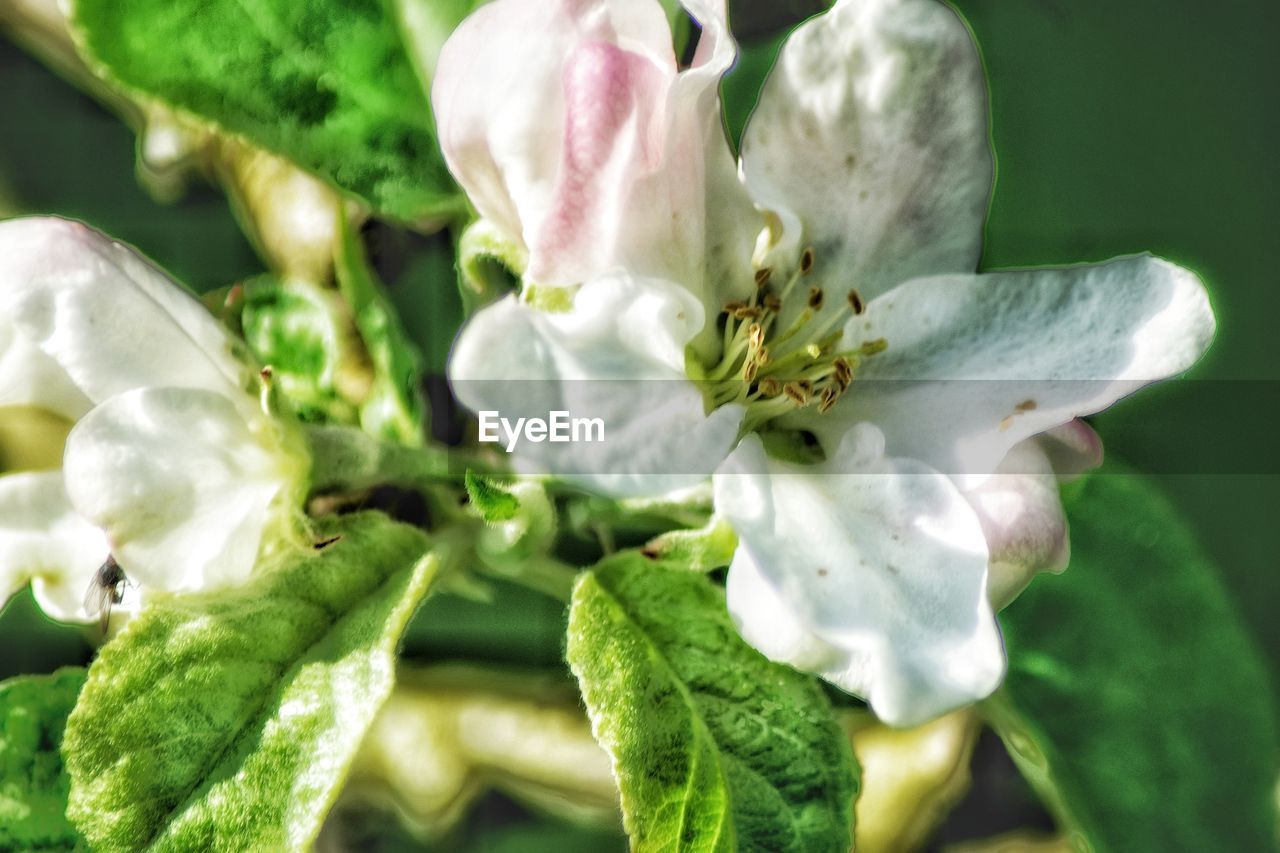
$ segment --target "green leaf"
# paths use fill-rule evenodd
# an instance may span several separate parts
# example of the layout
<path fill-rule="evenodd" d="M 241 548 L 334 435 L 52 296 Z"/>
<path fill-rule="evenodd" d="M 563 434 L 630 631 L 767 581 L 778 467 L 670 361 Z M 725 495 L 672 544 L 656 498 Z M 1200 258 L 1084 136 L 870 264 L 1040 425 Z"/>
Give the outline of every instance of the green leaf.
<path fill-rule="evenodd" d="M 336 268 L 339 287 L 349 306 L 373 367 L 373 383 L 360 408 L 360 421 L 363 428 L 376 437 L 414 447 L 421 446 L 425 439 L 426 406 L 420 387 L 422 373 L 420 353 L 406 333 L 392 304 L 370 268 L 358 235 L 348 222 L 344 222 L 342 238 Z"/>
<path fill-rule="evenodd" d="M 309 848 L 338 791 L 361 739 L 393 685 L 396 648 L 403 630 L 438 571 L 424 533 L 373 512 L 318 522 L 317 537 L 341 537 L 318 552 L 295 550 L 270 558 L 258 583 L 222 596 L 157 596 L 97 658 L 68 726 L 63 749 L 71 779 L 70 816 L 96 850 L 299 850 Z"/>
<path fill-rule="evenodd" d="M 1276 821 L 1274 794 L 1278 756 L 1276 713 L 1263 664 L 1214 570 L 1172 506 L 1146 478 L 1111 467 L 1110 472 L 1092 476 L 1069 498 L 1073 551 L 1070 567 L 1062 576 L 1041 578 L 1002 614 L 1011 667 L 1003 690 L 986 706 L 990 717 L 1018 764 L 1080 846 L 1100 851 L 1274 850 Z"/>
<path fill-rule="evenodd" d="M 83 840 L 65 816 L 69 783 L 58 749 L 67 719 L 85 680 L 84 669 L 65 668 L 49 675 L 15 677 L 0 684 L 0 850 L 64 850 L 84 848 Z"/>
<path fill-rule="evenodd" d="M 663 568 L 634 552 L 623 552 L 584 574 L 575 587 L 571 605 L 567 656 L 582 688 L 596 737 L 614 758 L 627 829 L 637 850 L 725 851 L 742 850 L 848 851 L 851 842 L 852 804 L 859 778 L 850 749 L 821 690 L 811 678 L 767 660 L 740 640 L 726 611 L 722 592 L 700 574 Z"/>
<path fill-rule="evenodd" d="M 454 215 L 464 209 L 439 153 L 426 91 L 402 40 L 401 24 L 389 4 L 375 0 L 250 0 L 76 0 L 72 20 L 85 57 L 103 75 L 139 99 L 157 99 L 282 155 L 364 200 L 379 212 L 402 220 L 419 221 Z M 453 28 L 446 17 L 439 30 Z M 441 14 L 455 14 L 450 3 Z"/>
<path fill-rule="evenodd" d="M 470 502 L 485 522 L 500 522 L 514 519 L 520 508 L 520 502 L 518 498 L 495 481 L 471 470 L 466 470 L 464 481 Z"/>

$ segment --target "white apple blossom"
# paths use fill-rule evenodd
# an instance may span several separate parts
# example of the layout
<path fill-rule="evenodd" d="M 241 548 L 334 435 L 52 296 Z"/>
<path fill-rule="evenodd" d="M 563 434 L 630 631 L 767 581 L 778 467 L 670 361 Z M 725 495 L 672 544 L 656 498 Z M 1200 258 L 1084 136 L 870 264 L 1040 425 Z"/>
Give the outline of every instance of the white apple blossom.
<path fill-rule="evenodd" d="M 96 570 L 110 553 L 140 590 L 192 591 L 238 584 L 248 577 L 267 531 L 286 532 L 294 517 L 291 503 L 304 483 L 308 463 L 287 423 L 265 412 L 257 375 L 234 341 L 197 300 L 131 250 L 76 222 L 43 217 L 0 222 L 0 405 L 44 409 L 74 424 L 67 436 L 61 470 L 9 472 L 0 477 L 0 597 L 6 598 L 29 580 L 42 607 L 56 619 L 85 620 L 84 597 Z"/>
<path fill-rule="evenodd" d="M 561 409 L 605 418 L 611 439 L 591 448 L 534 446 L 524 461 L 617 495 L 662 490 L 713 474 L 716 506 L 740 537 L 728 578 L 728 603 L 744 637 L 762 651 L 860 695 L 890 724 L 910 725 L 988 695 L 1003 677 L 1004 656 L 992 608 L 1009 602 L 1037 570 L 1064 566 L 1068 548 L 1056 477 L 1097 463 L 1101 447 L 1078 417 L 1099 411 L 1140 386 L 1187 370 L 1209 345 L 1215 321 L 1196 275 L 1148 255 L 1094 265 L 976 274 L 993 171 L 983 70 L 969 31 L 940 0 L 842 0 L 795 31 L 782 50 L 744 136 L 739 183 L 724 178 L 728 151 L 713 80 L 734 58 L 722 2 L 685 3 L 703 29 L 695 64 L 677 72 L 657 2 L 495 0 L 462 25 L 443 52 L 433 96 L 446 157 L 482 214 L 528 256 L 524 291 L 481 310 L 463 331 L 451 359 L 450 376 L 465 405 L 520 413 Z M 743 203 L 744 188 L 764 217 Z"/>
<path fill-rule="evenodd" d="M 485 4 L 463 22 L 442 48 L 431 90 L 446 163 L 484 218 L 512 243 L 514 254 L 527 257 L 526 281 L 555 286 L 573 285 L 622 265 L 633 274 L 678 282 L 714 314 L 729 291 L 744 297 L 750 290 L 750 252 L 761 222 L 737 176 L 735 160 L 725 142 L 718 97 L 719 82 L 737 55 L 726 27 L 722 0 L 690 0 L 685 5 L 697 19 L 708 21 L 689 68 L 679 70 L 665 13 L 657 2 L 629 0 L 522 0 Z"/>

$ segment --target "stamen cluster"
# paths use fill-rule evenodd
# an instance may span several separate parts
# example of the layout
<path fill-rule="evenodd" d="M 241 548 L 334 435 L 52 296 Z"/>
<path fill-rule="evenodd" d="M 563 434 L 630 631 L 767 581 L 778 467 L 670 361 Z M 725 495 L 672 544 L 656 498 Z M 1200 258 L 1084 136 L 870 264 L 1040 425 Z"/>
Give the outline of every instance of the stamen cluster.
<path fill-rule="evenodd" d="M 851 386 L 860 361 L 886 349 L 886 340 L 877 339 L 846 350 L 840 347 L 845 321 L 866 311 L 864 301 L 856 289 L 850 289 L 841 303 L 829 303 L 822 288 L 813 285 L 804 291 L 799 284 L 812 273 L 816 259 L 812 247 L 802 253 L 799 264 L 780 289 L 773 288 L 774 270 L 767 266 L 756 271 L 754 291 L 748 300 L 727 302 L 722 309 L 723 339 L 720 361 L 706 372 L 703 382 L 710 408 L 732 403 L 742 404 L 749 410 L 744 427 L 751 430 L 780 415 L 814 405 L 819 413 L 827 413 Z"/>

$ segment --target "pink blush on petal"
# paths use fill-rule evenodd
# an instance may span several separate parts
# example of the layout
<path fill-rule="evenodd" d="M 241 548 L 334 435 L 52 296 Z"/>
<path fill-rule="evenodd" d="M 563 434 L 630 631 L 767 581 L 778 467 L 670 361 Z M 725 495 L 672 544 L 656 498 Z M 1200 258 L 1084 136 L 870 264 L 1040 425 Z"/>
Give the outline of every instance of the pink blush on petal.
<path fill-rule="evenodd" d="M 566 109 L 562 152 L 550 208 L 535 241 L 529 272 L 534 279 L 557 284 L 572 284 L 575 269 L 588 269 L 594 260 L 609 253 L 618 223 L 618 215 L 635 180 L 654 170 L 661 158 L 661 127 L 665 109 L 665 91 L 670 81 L 648 59 L 609 43 L 596 41 L 581 44 L 565 62 L 562 75 Z"/>

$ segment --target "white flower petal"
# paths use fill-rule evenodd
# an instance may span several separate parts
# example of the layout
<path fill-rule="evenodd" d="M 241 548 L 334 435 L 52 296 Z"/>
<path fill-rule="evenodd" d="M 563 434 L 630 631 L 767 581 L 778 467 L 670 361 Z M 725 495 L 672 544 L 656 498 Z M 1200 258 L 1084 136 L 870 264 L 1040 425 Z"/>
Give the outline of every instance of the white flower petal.
<path fill-rule="evenodd" d="M 86 592 L 98 568 L 108 556 L 107 542 L 101 531 L 79 516 L 72 508 L 66 493 L 61 472 L 30 472 L 0 476 L 0 604 L 27 583 L 32 582 L 41 606 L 49 616 L 62 621 L 92 621 L 83 607 Z"/>
<path fill-rule="evenodd" d="M 1025 439 L 1104 408 L 1144 385 L 1185 371 L 1204 353 L 1213 335 L 1215 323 L 1204 288 L 1194 273 L 1150 256 L 1135 256 L 1087 266 L 920 279 L 907 282 L 870 304 L 864 316 L 851 319 L 844 336 L 852 347 L 866 340 L 886 339 L 888 350 L 863 361 L 851 391 L 831 413 L 806 422 L 829 445 L 839 440 L 846 423 L 868 421 L 878 425 L 888 438 L 890 454 L 918 459 L 973 486 L 992 473 L 1011 447 Z"/>
<path fill-rule="evenodd" d="M 552 377 L 568 380 L 641 379 L 684 378 L 684 348 L 705 322 L 701 304 L 685 289 L 668 281 L 637 277 L 618 271 L 593 280 L 575 291 L 566 310 L 544 310 L 531 306 L 512 294 L 480 311 L 464 327 L 451 355 L 450 374 L 456 380 L 542 379 Z"/>
<path fill-rule="evenodd" d="M 79 223 L 51 217 L 38 217 L 0 222 L 0 315 L 11 320 L 19 334 L 59 364 L 88 399 L 96 403 L 129 389 L 161 385 L 209 389 L 252 406 L 253 399 L 243 392 L 246 368 L 233 354 L 233 340 L 195 298 L 128 248 Z"/>
<path fill-rule="evenodd" d="M 948 5 L 937 0 L 841 0 L 830 11 L 803 24 L 791 35 L 763 89 L 743 140 L 743 168 L 755 201 L 779 213 L 784 223 L 784 248 L 794 251 L 800 240 L 816 249 L 815 281 L 831 288 L 856 287 L 867 300 L 909 277 L 976 270 L 994 166 L 988 137 L 987 98 L 981 62 L 967 27 Z"/>
<path fill-rule="evenodd" d="M 147 388 L 112 397 L 83 418 L 68 437 L 64 468 L 68 494 L 79 513 L 106 531 L 111 551 L 128 576 L 148 588 L 167 591 L 185 591 L 233 585 L 246 579 L 253 568 L 263 534 L 270 520 L 269 508 L 281 490 L 295 481 L 297 473 L 288 457 L 264 447 L 230 400 L 218 394 L 197 389 Z"/>
<path fill-rule="evenodd" d="M 622 260 L 632 268 L 676 281 L 698 294 L 709 317 L 714 317 L 726 301 L 746 297 L 753 289 L 752 249 L 765 224 L 739 174 L 738 164 L 726 139 L 719 93 L 721 79 L 737 59 L 737 46 L 729 31 L 724 0 L 685 0 L 684 6 L 699 24 L 698 44 L 691 66 L 680 73 L 670 92 L 666 109 L 670 118 L 661 170 L 637 183 L 629 209 L 631 213 Z M 716 330 L 710 322 L 694 342 L 701 355 L 711 357 Z"/>
<path fill-rule="evenodd" d="M 5 318 L 0 318 L 0 406 L 24 405 L 38 407 L 75 420 L 91 408 L 91 402 L 57 363 L 28 341 Z"/>
<path fill-rule="evenodd" d="M 831 681 L 832 674 L 847 673 L 852 669 L 850 653 L 820 638 L 793 610 L 789 602 L 780 595 L 777 588 L 756 564 L 747 548 L 740 547 L 735 551 L 726 582 L 727 606 L 743 639 L 771 660 L 783 662 L 803 671 L 821 675 Z M 857 688 L 866 679 L 848 677 L 852 692 L 862 692 Z"/>
<path fill-rule="evenodd" d="M 686 487 L 706 478 L 732 447 L 744 410 L 730 405 L 706 415 L 701 391 L 684 377 L 683 349 L 702 324 L 702 306 L 684 289 L 668 282 L 616 275 L 590 282 L 576 292 L 571 311 L 541 312 L 511 296 L 482 310 L 463 328 L 449 362 L 450 381 L 459 400 L 475 412 L 496 412 L 513 424 L 520 418 L 547 418 L 553 412 L 566 412 L 570 418 L 600 418 L 604 425 L 604 441 L 560 443 L 522 441 L 515 446 L 521 470 L 556 474 L 602 492 L 620 495 L 652 495 Z"/>
<path fill-rule="evenodd" d="M 765 651 L 796 665 L 813 669 L 840 687 L 865 697 L 880 717 L 893 725 L 912 725 L 987 695 L 999 684 L 1004 668 L 1003 650 L 985 590 L 988 554 L 978 519 L 950 480 L 918 462 L 883 457 L 883 437 L 870 425 L 853 429 L 831 461 L 819 466 L 796 466 L 768 458 L 758 438 L 746 438 L 715 475 L 715 505 L 737 531 L 741 545 L 729 574 L 751 566 L 765 579 L 749 581 L 756 603 L 751 607 L 735 594 L 735 608 L 749 642 L 783 627 L 782 640 L 762 644 Z"/>
<path fill-rule="evenodd" d="M 1067 518 L 1061 502 L 1057 478 L 1039 438 L 1022 441 L 1012 449 L 993 475 L 964 495 L 980 520 L 990 554 L 988 597 L 997 610 L 1009 604 L 1030 582 L 1038 571 L 1060 571 L 1066 567 L 1070 551 Z"/>

